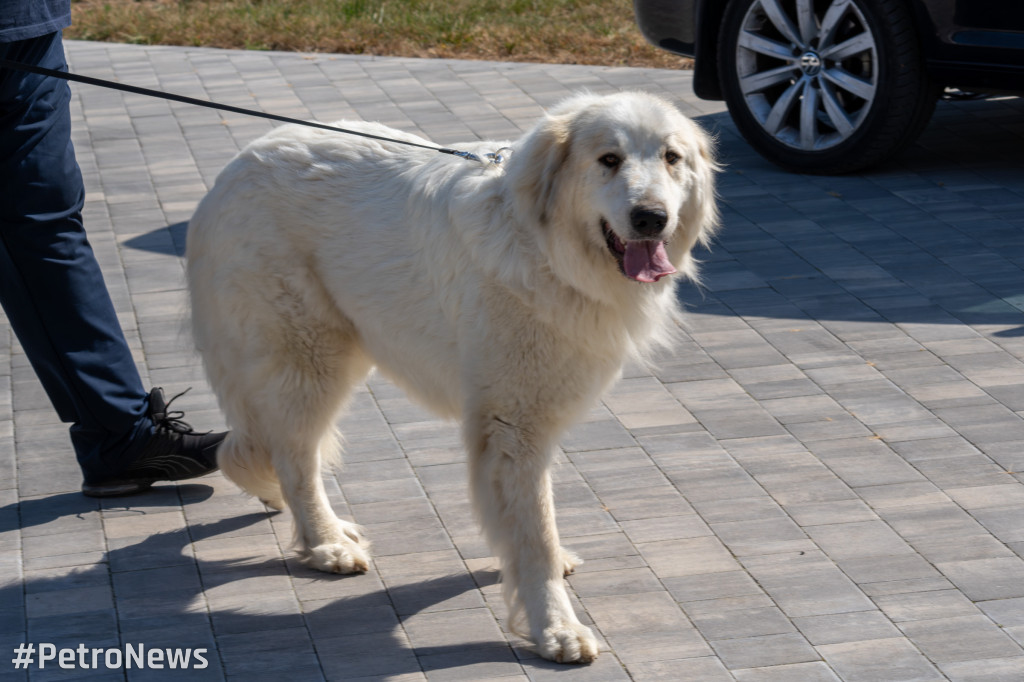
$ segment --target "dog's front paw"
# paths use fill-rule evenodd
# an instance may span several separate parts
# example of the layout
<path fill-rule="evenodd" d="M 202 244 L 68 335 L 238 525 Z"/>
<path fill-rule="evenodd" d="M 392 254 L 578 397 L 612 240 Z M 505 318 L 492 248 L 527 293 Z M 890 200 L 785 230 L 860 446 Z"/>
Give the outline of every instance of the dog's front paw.
<path fill-rule="evenodd" d="M 367 572 L 370 560 L 368 549 L 369 545 L 362 534 L 358 525 L 338 519 L 337 524 L 338 535 L 334 542 L 327 542 L 308 549 L 303 553 L 306 563 L 316 569 L 327 572 L 346 574 Z"/>
<path fill-rule="evenodd" d="M 542 657 L 561 663 L 589 663 L 598 657 L 598 646 L 597 641 L 590 629 L 579 623 L 567 623 L 560 626 L 546 628 L 537 642 L 537 650 Z"/>
<path fill-rule="evenodd" d="M 362 547 L 357 544 L 349 542 L 334 544 L 325 544 L 311 548 L 305 552 L 305 561 L 310 567 L 327 572 L 344 574 L 361 573 L 366 572 L 369 568 L 369 555 Z"/>

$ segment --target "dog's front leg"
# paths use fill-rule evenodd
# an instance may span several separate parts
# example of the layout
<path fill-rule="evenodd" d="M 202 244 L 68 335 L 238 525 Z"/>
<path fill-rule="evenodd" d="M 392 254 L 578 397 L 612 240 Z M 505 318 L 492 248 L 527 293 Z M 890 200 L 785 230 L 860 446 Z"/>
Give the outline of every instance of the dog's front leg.
<path fill-rule="evenodd" d="M 559 662 L 590 662 L 598 655 L 598 644 L 591 631 L 578 620 L 571 606 L 564 582 L 564 575 L 571 566 L 570 559 L 560 545 L 556 524 L 549 471 L 551 444 L 546 438 L 538 438 L 530 429 L 493 416 L 483 418 L 468 429 L 472 497 L 486 537 L 501 564 L 504 597 L 509 610 L 511 627 L 515 630 L 525 623 L 540 656 Z"/>

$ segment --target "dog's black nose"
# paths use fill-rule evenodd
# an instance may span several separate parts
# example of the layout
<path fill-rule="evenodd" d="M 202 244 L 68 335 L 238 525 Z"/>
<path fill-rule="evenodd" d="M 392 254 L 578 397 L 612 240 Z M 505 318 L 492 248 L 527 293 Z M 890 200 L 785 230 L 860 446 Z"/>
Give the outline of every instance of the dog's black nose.
<path fill-rule="evenodd" d="M 647 237 L 652 237 L 661 233 L 667 224 L 668 217 L 667 212 L 659 208 L 652 208 L 638 207 L 633 209 L 630 215 L 631 225 L 634 231 L 640 235 Z"/>

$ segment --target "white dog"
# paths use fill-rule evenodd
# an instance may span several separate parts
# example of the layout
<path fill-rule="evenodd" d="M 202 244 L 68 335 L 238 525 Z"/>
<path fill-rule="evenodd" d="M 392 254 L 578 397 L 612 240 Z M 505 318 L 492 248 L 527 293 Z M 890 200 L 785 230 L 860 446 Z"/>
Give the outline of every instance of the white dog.
<path fill-rule="evenodd" d="M 559 106 L 516 143 L 466 145 L 480 155 L 507 144 L 513 151 L 503 165 L 484 164 L 406 146 L 296 126 L 280 127 L 243 150 L 224 170 L 192 219 L 186 245 L 195 340 L 232 432 L 219 450 L 219 467 L 241 488 L 279 509 L 287 505 L 294 513 L 297 546 L 312 567 L 346 574 L 369 569 L 368 545 L 358 525 L 337 519 L 326 498 L 319 471 L 336 453 L 335 419 L 352 389 L 374 367 L 440 416 L 461 418 L 469 462 L 471 498 L 487 540 L 501 563 L 504 594 L 514 621 L 524 623 L 541 656 L 558 661 L 588 662 L 598 655 L 596 639 L 574 614 L 562 578 L 579 560 L 559 545 L 549 472 L 552 452 L 564 432 L 619 375 L 624 362 L 670 336 L 674 323 L 676 275 L 694 275 L 691 247 L 707 239 L 717 220 L 713 183 L 716 167 L 707 135 L 665 101 L 642 93 L 574 96 Z M 429 145 L 426 141 L 377 124 L 341 122 L 352 130 Z"/>

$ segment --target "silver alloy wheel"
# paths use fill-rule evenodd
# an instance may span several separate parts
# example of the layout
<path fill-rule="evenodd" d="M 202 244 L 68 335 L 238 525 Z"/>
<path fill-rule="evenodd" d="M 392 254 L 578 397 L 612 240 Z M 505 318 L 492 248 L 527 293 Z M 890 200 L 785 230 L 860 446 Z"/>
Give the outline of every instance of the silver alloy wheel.
<path fill-rule="evenodd" d="M 736 46 L 736 67 L 740 90 L 747 107 L 766 133 L 783 144 L 802 151 L 821 151 L 838 145 L 851 137 L 867 116 L 878 90 L 879 60 L 876 38 L 859 7 L 851 0 L 755 0 L 747 10 Z"/>

